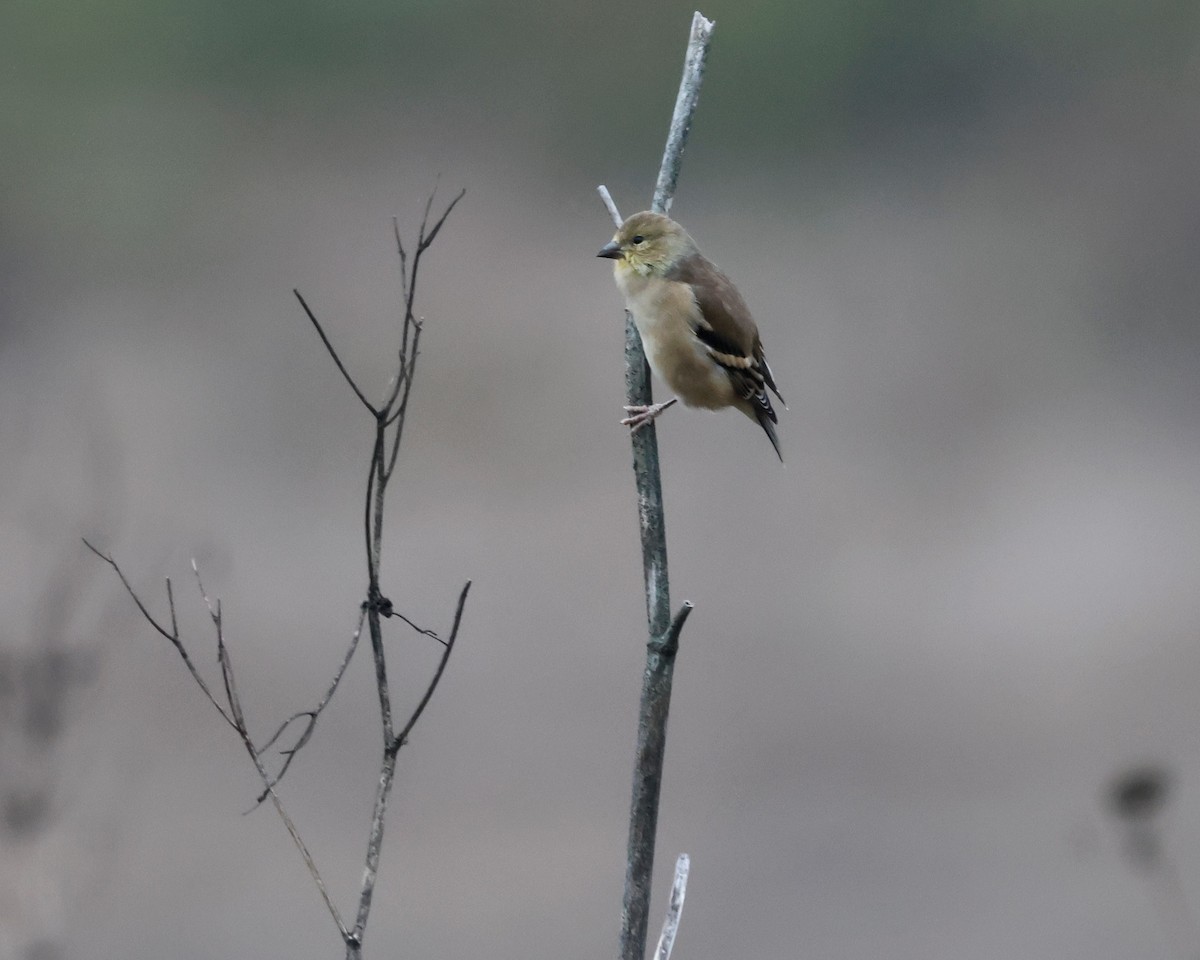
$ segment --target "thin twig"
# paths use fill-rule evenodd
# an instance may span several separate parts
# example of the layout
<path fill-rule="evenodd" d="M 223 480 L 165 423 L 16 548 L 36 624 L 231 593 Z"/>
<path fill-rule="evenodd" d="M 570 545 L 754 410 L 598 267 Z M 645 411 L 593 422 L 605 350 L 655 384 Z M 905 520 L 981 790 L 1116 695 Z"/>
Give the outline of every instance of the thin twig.
<path fill-rule="evenodd" d="M 226 696 L 226 700 L 238 731 L 245 734 L 246 728 L 244 717 L 237 692 L 232 662 L 224 638 L 221 604 L 219 599 L 214 603 L 210 599 L 204 587 L 197 562 L 193 557 L 191 563 L 197 584 L 214 626 L 218 650 L 218 660 Z"/>
<path fill-rule="evenodd" d="M 375 499 L 374 487 L 376 482 L 377 466 L 381 456 L 380 451 L 380 446 L 382 442 L 382 434 L 377 426 L 375 444 L 368 473 L 368 482 L 365 497 L 365 503 L 363 515 L 366 554 L 368 558 L 368 576 L 370 576 L 370 565 L 372 556 L 373 538 L 372 509 Z M 378 599 L 369 596 L 368 600 Z"/>
<path fill-rule="evenodd" d="M 380 591 L 384 511 L 387 489 L 398 458 L 423 323 L 413 313 L 416 280 L 421 259 L 466 191 L 460 191 L 430 227 L 433 194 L 427 199 L 411 263 L 394 219 L 393 225 L 400 262 L 404 311 L 398 370 L 383 406 L 371 404 L 346 369 L 319 321 L 297 289 L 293 291 L 341 374 L 375 421 L 375 433 L 362 513 L 368 578 L 367 600 L 362 606 L 357 629 L 328 689 L 315 708 L 295 713 L 283 722 L 262 748 L 256 747 L 248 731 L 235 676 L 233 660 L 225 638 L 221 602 L 210 598 L 194 560 L 193 567 L 200 594 L 212 620 L 226 704 L 220 702 L 194 665 L 180 636 L 172 582 L 166 581 L 171 626 L 169 630 L 153 617 L 113 558 L 84 541 L 88 548 L 111 566 L 147 622 L 176 648 L 196 683 L 219 714 L 237 732 L 265 788 L 256 803 L 269 797 L 299 852 L 342 937 L 348 958 L 359 958 L 377 878 L 389 796 L 395 777 L 397 754 L 428 705 L 439 684 L 457 639 L 471 582 L 467 581 L 460 593 L 449 636 L 446 641 L 395 612 Z M 370 635 L 382 731 L 383 748 L 354 928 L 347 928 L 304 841 L 275 789 L 299 750 L 309 742 L 319 716 L 336 692 L 361 638 L 365 621 Z M 419 632 L 443 643 L 443 655 L 424 693 L 398 735 L 393 732 L 393 717 L 382 622 L 384 616 L 397 616 Z M 281 752 L 286 758 L 277 776 L 268 773 L 262 757 L 300 718 L 307 718 L 297 741 Z"/>
<path fill-rule="evenodd" d="M 378 412 L 365 396 L 345 367 L 319 321 L 297 289 L 293 289 L 294 294 L 318 333 L 323 343 L 338 369 L 357 397 L 372 414 L 377 416 Z"/>
<path fill-rule="evenodd" d="M 419 634 L 433 639 L 444 647 L 448 645 L 449 641 L 442 639 L 435 631 L 421 627 L 403 614 L 397 611 L 393 611 L 392 615 L 402 621 Z"/>
<path fill-rule="evenodd" d="M 399 360 L 399 370 L 390 393 L 377 416 L 380 432 L 394 426 L 390 455 L 378 464 L 378 477 L 385 485 L 393 473 L 397 461 L 419 353 L 419 344 L 424 322 L 414 316 L 413 309 L 417 277 L 422 256 L 430 246 L 452 211 L 465 194 L 464 188 L 451 200 L 427 235 L 426 231 L 435 191 L 431 191 L 425 206 L 410 270 L 406 270 L 407 256 L 394 219 L 393 226 L 401 262 L 402 286 L 405 293 L 405 311 Z"/>
<path fill-rule="evenodd" d="M 170 613 L 171 614 L 172 632 L 173 636 L 178 637 L 179 635 L 172 583 L 169 577 L 166 580 L 166 589 L 168 597 Z"/>
<path fill-rule="evenodd" d="M 386 425 L 390 425 L 394 417 L 390 417 L 389 413 L 402 389 L 406 392 L 411 389 L 412 365 L 408 358 L 410 331 L 416 323 L 412 317 L 406 314 L 402 328 L 402 342 L 399 354 L 398 373 L 391 381 L 388 393 L 377 414 L 377 418 Z M 417 262 L 414 257 L 414 269 Z"/>
<path fill-rule="evenodd" d="M 450 213 L 458 203 L 465 195 L 465 187 L 448 205 L 442 215 L 427 234 L 425 232 L 425 227 L 423 222 L 421 231 L 423 238 L 419 249 L 423 250 L 430 247 L 446 221 Z M 432 194 L 430 200 L 432 202 Z"/>
<path fill-rule="evenodd" d="M 403 434 L 419 349 L 419 343 L 423 327 L 423 322 L 414 320 L 411 325 L 412 330 L 411 343 L 411 356 L 407 358 L 406 374 L 404 380 L 404 388 L 394 412 L 384 420 L 384 427 L 394 426 L 391 452 L 383 472 L 385 482 L 390 478 L 394 470 Z"/>
<path fill-rule="evenodd" d="M 373 900 L 390 792 L 394 781 L 397 752 L 437 686 L 454 642 L 448 640 L 441 662 L 422 701 L 398 737 L 394 732 L 394 720 L 381 618 L 395 613 L 380 590 L 384 512 L 387 491 L 399 455 L 423 324 L 412 311 L 421 259 L 466 191 L 461 191 L 448 205 L 430 229 L 429 224 L 433 194 L 427 200 L 411 261 L 395 227 L 405 301 L 398 371 L 385 403 L 375 412 L 375 436 L 363 513 L 368 575 L 366 613 L 372 651 L 383 740 L 383 753 L 370 824 L 366 856 L 355 924 L 346 939 L 346 957 L 352 960 L 361 956 L 362 940 Z M 452 628 L 456 636 L 466 595 L 464 588 Z"/>
<path fill-rule="evenodd" d="M 413 308 L 420 263 L 423 254 L 430 246 L 450 214 L 465 195 L 465 187 L 451 200 L 427 235 L 426 231 L 435 191 L 428 197 L 418 235 L 418 240 L 412 259 L 411 268 L 407 269 L 407 254 L 399 236 L 398 227 L 394 224 L 398 252 L 400 257 L 405 310 L 400 357 L 400 375 L 381 410 L 390 411 L 403 385 L 406 393 L 410 389 L 416 351 L 416 342 L 422 323 L 416 319 Z M 397 418 L 385 416 L 386 423 L 390 423 Z M 409 340 L 410 330 L 412 334 L 411 353 Z M 408 403 L 404 402 L 401 408 L 406 409 Z"/>
<path fill-rule="evenodd" d="M 154 618 L 133 588 L 115 559 L 99 550 L 84 538 L 84 545 L 112 568 L 145 620 L 161 635 L 172 644 L 183 660 L 187 669 L 205 696 L 226 723 L 236 730 L 238 729 L 235 720 L 215 697 L 208 685 L 193 663 L 180 637 L 177 626 L 173 593 L 171 582 L 168 578 L 166 582 L 173 629 L 169 632 Z"/>
<path fill-rule="evenodd" d="M 280 818 L 297 848 L 331 916 L 344 940 L 349 934 L 308 849 L 271 783 L 271 779 L 248 732 L 237 693 L 232 663 L 224 643 L 220 603 L 211 601 L 204 587 L 195 560 L 193 566 L 200 592 L 217 634 L 220 667 L 229 703 L 225 707 L 215 698 L 206 682 L 196 669 L 177 630 L 173 589 L 168 578 L 167 590 L 173 628 L 171 633 L 164 629 L 150 613 L 114 559 L 100 551 L 85 539 L 84 543 L 95 554 L 111 566 L 146 621 L 176 648 L 196 683 L 219 714 L 236 732 L 260 776 Z"/>
<path fill-rule="evenodd" d="M 362 938 L 370 911 L 377 879 L 389 793 L 394 778 L 397 755 L 433 695 L 444 671 L 458 635 L 465 604 L 471 581 L 467 581 L 460 595 L 452 627 L 439 665 L 421 700 L 399 734 L 388 741 L 385 751 L 378 784 L 375 809 L 372 818 L 356 923 L 347 940 L 347 957 L 356 957 L 360 955 Z"/>
<path fill-rule="evenodd" d="M 403 245 L 398 223 L 398 217 L 392 216 L 393 231 L 400 261 L 402 290 L 402 304 L 407 308 L 407 258 L 405 249 Z"/>
<path fill-rule="evenodd" d="M 308 719 L 301 734 L 289 748 L 280 751 L 285 760 L 277 774 L 270 780 L 269 787 L 275 787 L 283 779 L 296 755 L 311 740 L 318 718 L 338 688 L 358 645 L 366 615 L 366 608 L 360 609 L 358 622 L 350 643 L 330 685 L 316 707 L 296 713 L 283 722 L 274 734 L 262 745 L 258 748 L 260 755 L 270 749 L 293 723 L 303 717 Z M 255 809 L 267 798 L 267 790 L 265 789 L 255 800 Z"/>
<path fill-rule="evenodd" d="M 674 617 L 665 634 L 661 637 L 650 641 L 650 646 L 666 657 L 673 657 L 678 651 L 678 642 L 683 626 L 695 606 L 689 601 L 684 602 Z"/>
<path fill-rule="evenodd" d="M 272 784 L 258 749 L 254 745 L 246 724 L 237 691 L 232 662 L 224 638 L 220 599 L 213 602 L 205 589 L 197 562 L 193 559 L 192 564 L 199 590 L 212 620 L 216 634 L 221 669 L 230 711 L 236 722 L 235 727 L 250 758 L 260 776 L 281 820 L 284 824 L 343 938 L 348 935 L 345 925 L 336 906 L 328 892 L 316 863 Z"/>
<path fill-rule="evenodd" d="M 385 745 L 390 743 L 393 736 L 390 691 L 382 632 L 381 615 L 380 571 L 382 552 L 383 514 L 388 479 L 382 475 L 385 437 L 383 425 L 377 423 L 377 435 L 372 461 L 371 474 L 376 478 L 373 486 L 369 481 L 367 514 L 368 530 L 368 595 L 367 619 L 372 651 Z"/>
<path fill-rule="evenodd" d="M 407 254 L 400 235 L 397 218 L 393 217 L 393 228 L 400 264 L 402 295 L 401 301 L 402 311 L 402 333 L 398 365 L 398 378 L 409 378 L 410 374 L 408 361 L 410 332 L 414 321 L 409 303 L 408 290 L 409 285 L 407 263 Z M 399 387 L 398 380 L 390 396 L 393 403 Z"/>
<path fill-rule="evenodd" d="M 416 289 L 416 277 L 418 270 L 417 260 L 423 252 L 429 248 L 451 212 L 465 195 L 465 188 L 461 190 L 449 203 L 434 225 L 432 230 L 428 230 L 428 221 L 436 191 L 436 186 L 427 199 L 418 233 L 418 240 L 414 253 L 412 269 L 410 270 L 407 288 L 406 311 L 408 315 L 412 315 Z"/>
<path fill-rule="evenodd" d="M 254 748 L 247 731 L 241 729 L 243 744 L 253 763 L 279 816 L 308 870 L 343 940 L 347 940 L 350 934 L 328 890 L 313 858 L 274 787 L 270 783 L 270 777 L 258 753 Z"/>
<path fill-rule="evenodd" d="M 460 593 L 452 626 L 448 639 L 444 643 L 444 651 L 433 676 L 424 694 L 409 719 L 393 741 L 393 750 L 399 750 L 406 742 L 409 734 L 415 726 L 436 690 L 454 647 L 458 633 L 467 597 L 472 581 L 468 580 Z M 430 633 L 436 639 L 440 639 L 434 634 Z"/>
<path fill-rule="evenodd" d="M 615 226 L 619 228 L 622 224 L 623 220 L 609 191 L 605 185 L 601 184 L 597 189 L 603 203 L 610 215 L 613 221 Z"/>
<path fill-rule="evenodd" d="M 403 420 L 407 411 L 408 397 L 415 372 L 417 358 L 419 354 L 419 342 L 424 324 L 423 319 L 410 318 L 405 325 L 405 334 L 406 340 L 405 351 L 401 356 L 401 364 L 404 371 L 403 393 L 398 404 L 395 403 L 396 395 L 391 398 L 389 409 L 393 403 L 396 407 L 385 420 L 385 426 L 391 426 L 399 421 L 401 426 L 396 435 L 402 434 Z"/>
<path fill-rule="evenodd" d="M 316 707 L 296 713 L 282 724 L 277 731 L 260 749 L 264 751 L 272 746 L 279 738 L 287 727 L 297 719 L 303 716 L 308 716 L 315 720 L 325 708 L 336 691 L 357 648 L 366 615 L 366 609 L 360 609 L 358 622 L 348 647 L 329 687 L 318 703 Z M 301 747 L 308 737 L 307 732 L 301 739 L 284 753 L 293 753 Z"/>
<path fill-rule="evenodd" d="M 297 712 L 282 722 L 273 735 L 257 749 L 264 755 L 295 722 L 302 718 L 308 718 L 300 735 L 290 747 L 280 749 L 279 754 L 285 758 L 279 770 L 270 780 L 270 787 L 278 786 L 286 774 L 293 760 L 302 748 L 310 742 L 319 714 L 318 709 L 314 708 Z M 251 812 L 267 798 L 266 789 L 256 797 L 254 807 L 246 813 Z"/>
<path fill-rule="evenodd" d="M 412 268 L 409 275 L 408 295 L 406 305 L 406 311 L 409 316 L 413 316 L 413 305 L 415 298 L 418 261 L 421 255 L 428 249 L 446 221 L 449 215 L 465 194 L 465 187 L 448 205 L 430 231 L 426 233 L 428 218 L 434 195 L 430 195 L 419 231 L 417 248 L 414 253 Z"/>
<path fill-rule="evenodd" d="M 668 909 L 655 953 L 655 960 L 669 960 L 678 931 L 682 910 L 684 903 L 690 865 L 690 857 L 684 852 L 677 859 Z"/>
<path fill-rule="evenodd" d="M 433 188 L 428 195 L 418 231 L 418 238 L 417 249 L 419 252 L 423 245 L 429 216 L 440 180 L 440 176 L 436 180 Z"/>

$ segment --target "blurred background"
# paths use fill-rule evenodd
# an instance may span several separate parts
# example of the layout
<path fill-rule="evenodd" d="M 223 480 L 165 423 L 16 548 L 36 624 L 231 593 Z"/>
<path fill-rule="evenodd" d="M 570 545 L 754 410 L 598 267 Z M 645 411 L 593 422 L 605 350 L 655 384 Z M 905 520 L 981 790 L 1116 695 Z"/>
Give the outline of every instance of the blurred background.
<path fill-rule="evenodd" d="M 290 294 L 299 286 L 369 396 L 383 395 L 398 341 L 399 284 L 390 217 L 411 238 L 428 192 L 468 191 L 425 261 L 416 301 L 427 323 L 407 438 L 387 524 L 386 594 L 416 623 L 445 631 L 463 580 L 475 580 L 456 657 L 401 761 L 367 945 L 368 956 L 606 957 L 615 954 L 644 615 L 629 442 L 621 426 L 623 312 L 606 263 L 593 256 L 613 231 L 594 189 L 605 182 L 626 214 L 649 204 L 694 7 L 680 3 L 150 2 L 48 4 L 11 0 L 0 15 L 0 958 L 341 957 L 341 943 L 285 832 L 269 808 L 245 816 L 259 785 L 236 740 L 80 537 L 114 553 L 154 612 L 166 615 L 163 577 L 175 578 L 181 621 L 198 662 L 214 678 L 215 653 L 189 558 L 221 601 L 251 725 L 261 735 L 318 699 L 348 642 L 365 585 L 359 519 L 372 428 Z M 1200 9 L 1190 0 L 924 0 L 915 4 L 712 0 L 715 40 L 673 212 L 747 295 L 790 410 L 780 416 L 786 469 L 744 417 L 673 409 L 660 424 L 674 601 L 693 600 L 676 677 L 652 917 L 661 917 L 675 854 L 694 858 L 677 957 L 1180 958 L 1200 955 L 1200 538 Z M 379 745 L 368 661 L 360 658 L 291 774 L 284 796 L 344 912 L 358 888 Z M 389 635 L 399 698 L 410 705 L 437 659 L 438 647 L 397 623 Z"/>

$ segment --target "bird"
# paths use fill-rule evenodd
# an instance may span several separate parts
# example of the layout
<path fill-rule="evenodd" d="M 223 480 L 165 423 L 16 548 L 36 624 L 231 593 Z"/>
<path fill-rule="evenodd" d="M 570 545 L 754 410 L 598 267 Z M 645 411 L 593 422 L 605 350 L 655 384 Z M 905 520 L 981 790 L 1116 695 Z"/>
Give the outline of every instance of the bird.
<path fill-rule="evenodd" d="M 703 254 L 690 234 L 670 217 L 646 210 L 628 217 L 596 256 L 613 260 L 614 279 L 639 332 L 651 370 L 677 395 L 664 403 L 624 407 L 629 416 L 621 421 L 635 433 L 681 399 L 685 405 L 713 410 L 732 406 L 762 426 L 782 463 L 783 457 L 775 426 L 778 422 L 767 388 L 785 405 L 766 359 L 757 326 L 741 294 L 729 278 Z"/>

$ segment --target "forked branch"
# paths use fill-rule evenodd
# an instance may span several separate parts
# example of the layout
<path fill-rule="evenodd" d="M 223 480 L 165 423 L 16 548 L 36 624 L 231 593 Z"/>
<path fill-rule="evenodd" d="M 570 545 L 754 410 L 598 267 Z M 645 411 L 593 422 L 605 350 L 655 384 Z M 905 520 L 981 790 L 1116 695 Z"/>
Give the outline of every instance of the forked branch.
<path fill-rule="evenodd" d="M 210 597 L 193 562 L 198 587 L 213 627 L 221 679 L 221 692 L 215 692 L 193 661 L 179 629 L 172 583 L 166 580 L 170 625 L 158 621 L 140 597 L 114 559 L 85 540 L 86 547 L 111 566 L 146 621 L 175 648 L 207 700 L 239 737 L 264 785 L 255 806 L 269 798 L 297 847 L 342 938 L 348 958 L 360 958 L 378 870 L 389 794 L 395 777 L 397 754 L 426 710 L 442 678 L 457 640 L 471 583 L 467 581 L 459 595 L 449 631 L 444 638 L 401 615 L 380 588 L 386 494 L 396 466 L 413 383 L 423 322 L 414 315 L 416 281 L 421 261 L 465 191 L 458 194 L 431 225 L 432 193 L 426 204 L 411 259 L 394 227 L 401 272 L 403 314 L 396 372 L 381 403 L 373 404 L 344 364 L 325 329 L 298 290 L 293 292 L 341 375 L 375 422 L 366 486 L 363 516 L 367 575 L 366 598 L 361 605 L 357 626 L 330 684 L 315 707 L 293 713 L 259 748 L 248 731 L 230 649 L 227 644 L 221 602 Z M 358 646 L 365 625 L 370 636 L 382 735 L 382 750 L 363 873 L 353 927 L 344 922 L 301 835 L 285 809 L 276 788 L 300 750 L 311 741 L 319 717 L 334 696 Z M 418 633 L 442 644 L 442 655 L 426 689 L 398 733 L 394 731 L 383 620 L 396 617 Z M 279 751 L 284 760 L 277 773 L 270 774 L 262 757 L 298 724 L 299 733 L 294 742 Z"/>
<path fill-rule="evenodd" d="M 692 606 L 686 603 L 672 619 L 670 602 L 661 471 L 654 422 L 632 433 L 633 463 L 637 491 L 649 638 L 640 704 L 631 805 L 619 956 L 623 960 L 643 960 L 645 954 L 657 820 L 674 665 L 680 632 Z M 651 205 L 653 211 L 666 214 L 671 205 L 701 85 L 713 24 L 698 12 L 693 17 L 681 82 Z M 637 328 L 627 310 L 625 350 L 626 403 L 633 408 L 652 404 L 649 368 Z M 601 184 L 598 191 L 612 220 L 619 226 L 622 218 L 608 190 Z"/>

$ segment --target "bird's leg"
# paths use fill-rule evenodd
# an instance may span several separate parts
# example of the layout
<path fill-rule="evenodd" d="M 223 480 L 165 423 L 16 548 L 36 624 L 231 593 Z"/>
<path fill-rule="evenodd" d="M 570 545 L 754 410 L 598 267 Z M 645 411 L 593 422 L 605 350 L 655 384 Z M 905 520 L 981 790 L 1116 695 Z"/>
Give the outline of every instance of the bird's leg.
<path fill-rule="evenodd" d="M 675 397 L 665 402 L 646 406 L 625 406 L 624 410 L 631 415 L 621 420 L 622 424 L 631 427 L 631 432 L 635 432 L 651 422 L 679 400 Z"/>

